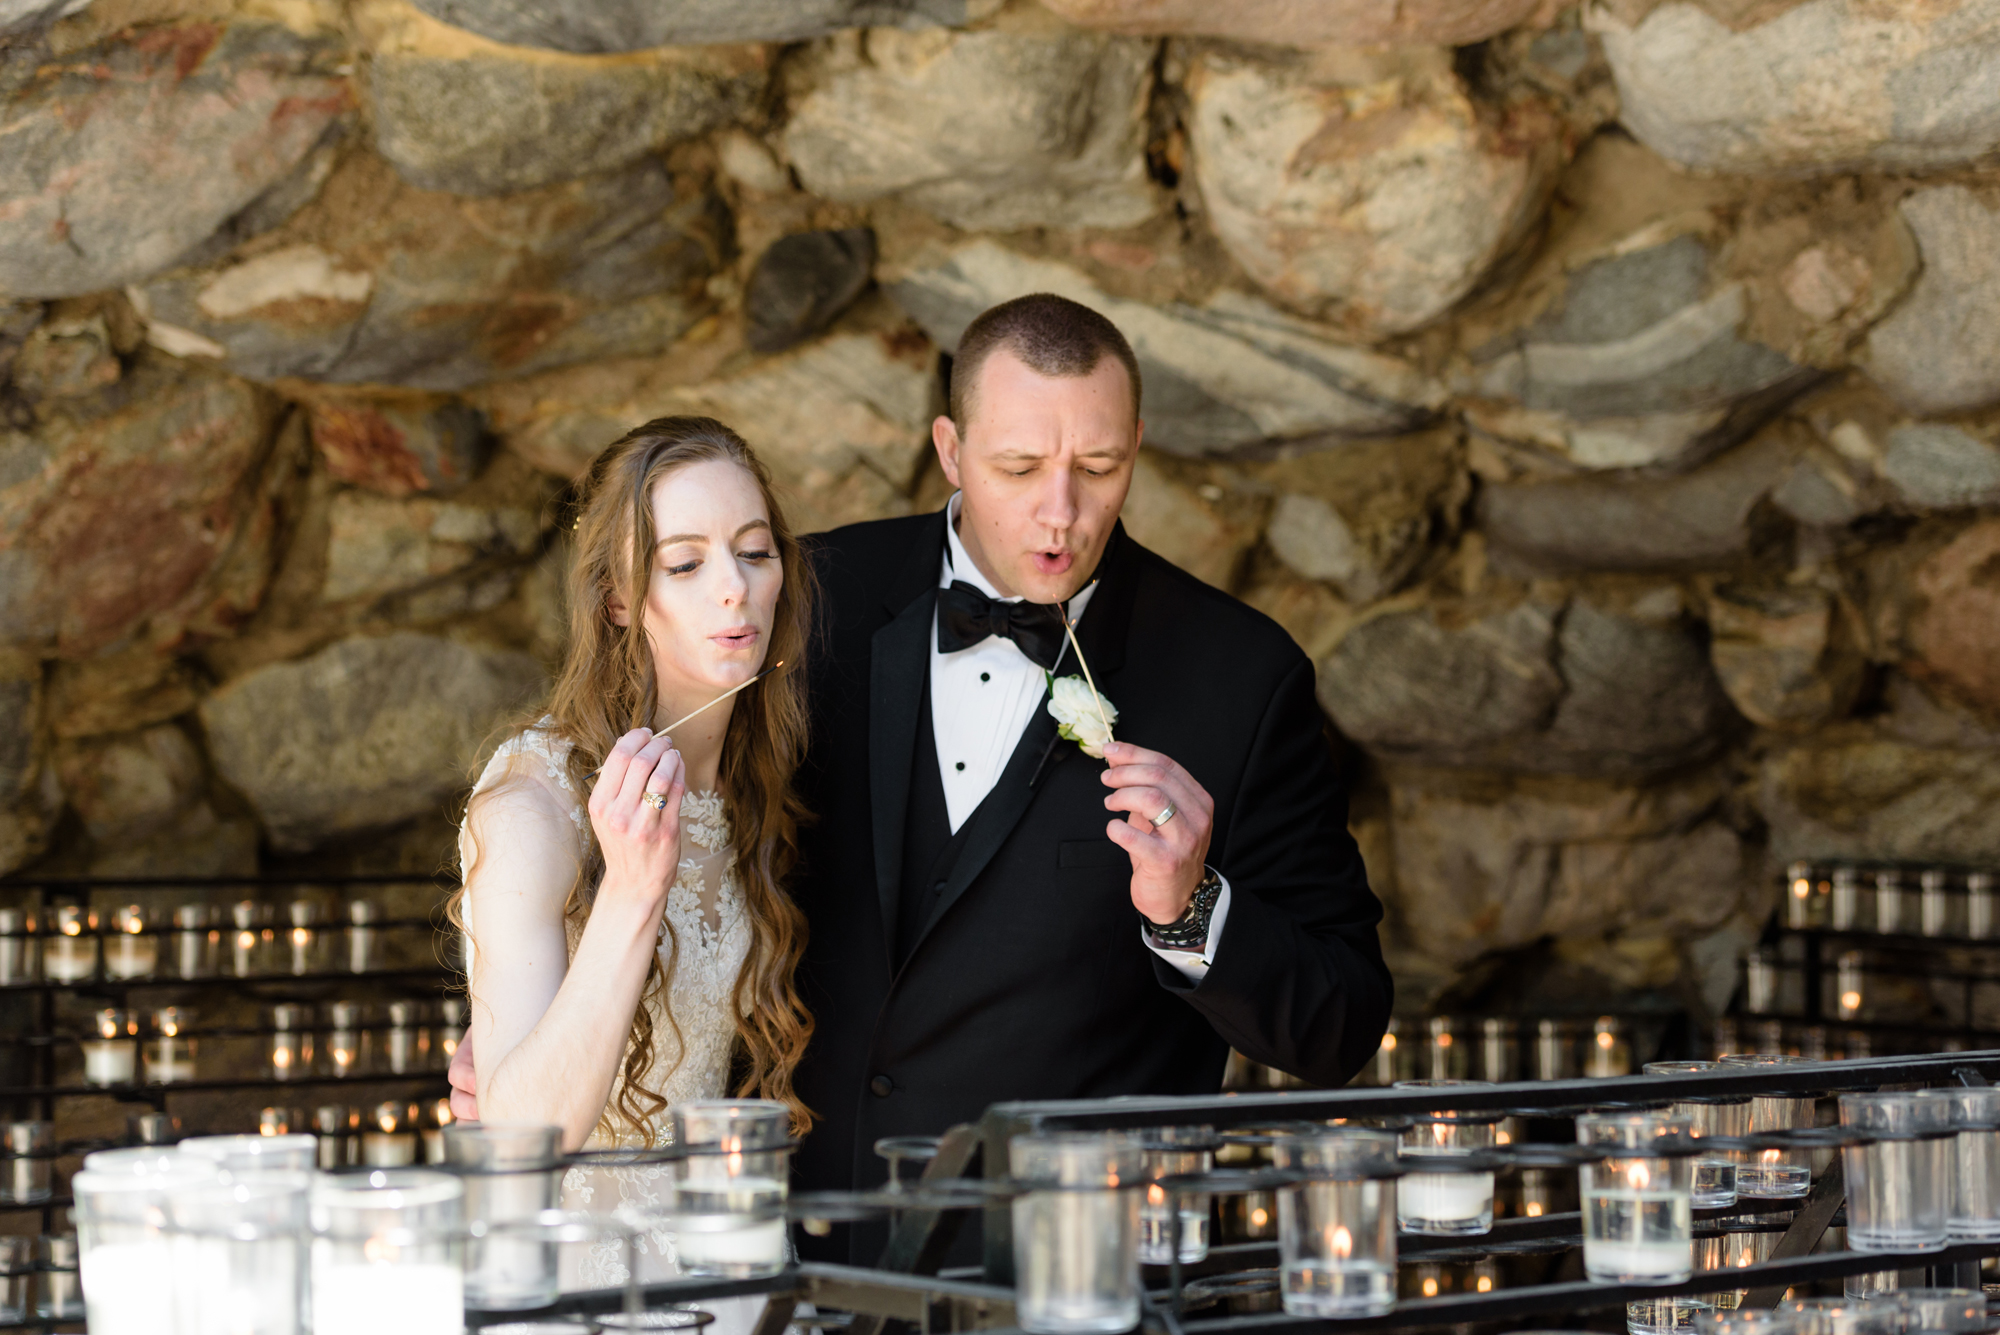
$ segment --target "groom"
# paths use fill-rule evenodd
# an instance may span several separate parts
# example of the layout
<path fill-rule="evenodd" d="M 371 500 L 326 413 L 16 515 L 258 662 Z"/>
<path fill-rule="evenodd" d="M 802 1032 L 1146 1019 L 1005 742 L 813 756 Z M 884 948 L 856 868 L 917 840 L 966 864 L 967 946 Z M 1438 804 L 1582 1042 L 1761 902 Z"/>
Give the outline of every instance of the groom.
<path fill-rule="evenodd" d="M 1392 987 L 1375 936 L 1381 912 L 1352 838 L 1315 694 L 1313 664 L 1274 622 L 1140 547 L 1118 523 L 1142 437 L 1140 369 L 1124 336 L 1098 312 L 1042 293 L 992 307 L 967 327 L 952 367 L 949 415 L 935 420 L 932 439 L 955 496 L 941 512 L 849 526 L 809 540 L 824 587 L 824 635 L 811 658 L 812 744 L 799 780 L 812 823 L 796 894 L 812 928 L 798 981 L 818 1026 L 796 1087 L 822 1121 L 797 1154 L 801 1187 L 821 1189 L 880 1183 L 877 1138 L 940 1133 L 998 1101 L 1216 1092 L 1229 1048 L 1323 1086 L 1341 1085 L 1375 1052 L 1389 1013 Z M 1096 758 L 1062 736 L 1047 708 L 1049 680 L 1081 676 L 1087 664 L 1117 738 Z M 1075 730 L 1089 740 L 1103 727 L 1081 681 Z"/>

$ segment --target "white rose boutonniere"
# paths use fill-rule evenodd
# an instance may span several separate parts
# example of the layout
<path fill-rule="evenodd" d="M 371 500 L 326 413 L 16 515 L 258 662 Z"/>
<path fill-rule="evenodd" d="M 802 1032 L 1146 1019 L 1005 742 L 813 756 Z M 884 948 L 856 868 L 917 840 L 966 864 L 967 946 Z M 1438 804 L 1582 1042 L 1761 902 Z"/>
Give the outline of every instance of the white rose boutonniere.
<path fill-rule="evenodd" d="M 1079 675 L 1050 679 L 1050 698 L 1046 709 L 1058 723 L 1058 732 L 1065 739 L 1077 743 L 1086 755 L 1100 759 L 1104 757 L 1104 746 L 1113 740 L 1112 728 L 1118 717 L 1118 712 L 1108 699 L 1098 693 Z"/>

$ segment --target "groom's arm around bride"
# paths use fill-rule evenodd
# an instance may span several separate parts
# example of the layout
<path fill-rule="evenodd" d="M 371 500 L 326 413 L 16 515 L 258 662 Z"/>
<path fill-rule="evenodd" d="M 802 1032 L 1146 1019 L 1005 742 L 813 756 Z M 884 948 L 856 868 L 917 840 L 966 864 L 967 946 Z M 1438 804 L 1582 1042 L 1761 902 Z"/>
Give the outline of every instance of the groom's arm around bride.
<path fill-rule="evenodd" d="M 826 599 L 811 681 L 814 735 L 799 783 L 814 815 L 795 893 L 812 926 L 799 987 L 818 1024 L 799 1088 L 825 1123 L 800 1151 L 804 1186 L 878 1182 L 877 1137 L 938 1132 L 1002 1100 L 1215 1091 L 1229 1048 L 1322 1085 L 1344 1083 L 1376 1049 L 1392 991 L 1375 936 L 1380 913 L 1351 835 L 1308 659 L 1272 621 L 1138 546 L 1118 522 L 1141 438 L 1139 369 L 1126 342 L 1104 317 L 1058 297 L 1034 296 L 994 308 L 966 330 L 954 364 L 951 412 L 933 430 L 942 466 L 958 493 L 941 512 L 853 526 L 811 540 Z M 1064 725 L 1099 755 L 1062 736 L 1047 707 L 1051 677 L 1061 689 Z"/>

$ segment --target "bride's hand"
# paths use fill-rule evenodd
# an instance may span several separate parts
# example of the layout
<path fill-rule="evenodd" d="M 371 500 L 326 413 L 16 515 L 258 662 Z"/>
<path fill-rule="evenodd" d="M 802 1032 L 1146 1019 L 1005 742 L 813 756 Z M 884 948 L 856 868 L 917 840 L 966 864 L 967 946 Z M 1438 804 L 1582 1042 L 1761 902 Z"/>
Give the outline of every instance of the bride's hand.
<path fill-rule="evenodd" d="M 603 889 L 663 898 L 679 867 L 680 805 L 685 788 L 684 762 L 668 736 L 642 728 L 623 735 L 607 755 L 588 803 L 588 813 L 605 862 Z"/>

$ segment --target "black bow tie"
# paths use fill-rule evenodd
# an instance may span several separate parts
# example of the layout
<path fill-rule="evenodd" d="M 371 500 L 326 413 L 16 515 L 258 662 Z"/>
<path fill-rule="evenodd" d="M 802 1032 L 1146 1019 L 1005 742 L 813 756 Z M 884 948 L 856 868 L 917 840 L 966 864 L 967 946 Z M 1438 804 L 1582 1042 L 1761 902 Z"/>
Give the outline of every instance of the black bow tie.
<path fill-rule="evenodd" d="M 940 652 L 950 653 L 973 647 L 992 635 L 1011 639 L 1030 660 L 1051 672 L 1060 658 L 1065 634 L 1062 616 L 1056 605 L 1033 604 L 1024 601 L 1006 602 L 992 599 L 966 581 L 954 581 L 948 588 L 940 589 L 938 603 L 938 645 Z"/>

